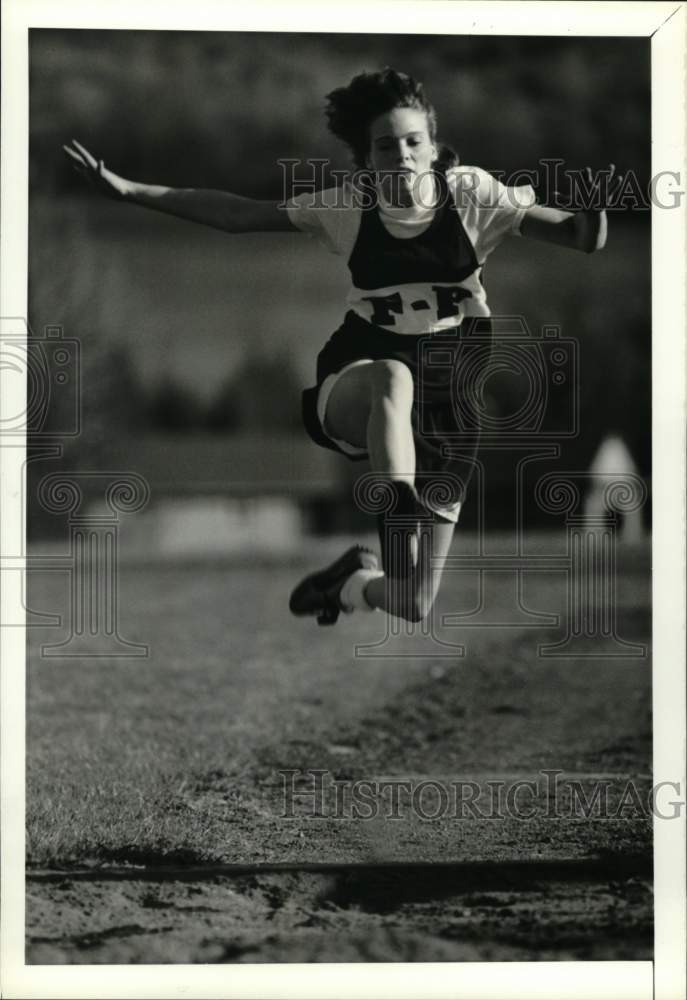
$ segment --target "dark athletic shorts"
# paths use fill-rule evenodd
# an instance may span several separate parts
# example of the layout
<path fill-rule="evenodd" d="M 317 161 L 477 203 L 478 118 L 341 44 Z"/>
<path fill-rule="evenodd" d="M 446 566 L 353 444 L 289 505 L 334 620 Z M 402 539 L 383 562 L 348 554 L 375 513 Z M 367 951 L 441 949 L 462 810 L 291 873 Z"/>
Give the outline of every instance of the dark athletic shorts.
<path fill-rule="evenodd" d="M 430 507 L 447 520 L 456 521 L 474 467 L 479 441 L 478 407 L 471 404 L 481 369 L 487 364 L 491 347 L 492 326 L 489 318 L 466 319 L 461 326 L 435 333 L 414 336 L 393 333 L 370 323 L 349 310 L 342 325 L 327 342 L 317 358 L 317 384 L 302 393 L 303 422 L 310 437 L 319 445 L 339 452 L 354 460 L 367 459 L 366 453 L 331 438 L 323 429 L 324 404 L 334 381 L 330 378 L 356 362 L 390 359 L 404 362 L 413 374 L 414 392 L 412 422 L 416 453 L 416 481 L 424 497 L 435 497 Z"/>

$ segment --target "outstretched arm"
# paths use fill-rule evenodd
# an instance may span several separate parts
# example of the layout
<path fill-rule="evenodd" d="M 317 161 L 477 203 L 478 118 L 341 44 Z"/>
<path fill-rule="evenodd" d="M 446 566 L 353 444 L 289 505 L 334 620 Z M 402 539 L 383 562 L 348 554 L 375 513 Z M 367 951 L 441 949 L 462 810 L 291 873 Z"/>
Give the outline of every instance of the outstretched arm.
<path fill-rule="evenodd" d="M 606 212 L 604 208 L 570 212 L 543 206 L 534 206 L 527 211 L 520 228 L 521 235 L 525 237 L 557 244 L 588 253 L 603 249 L 606 243 L 608 226 Z M 623 176 L 615 173 L 615 167 L 612 163 L 609 168 L 609 174 L 606 197 L 606 204 L 611 205 L 622 184 Z M 585 172 L 590 191 L 594 184 L 591 168 L 587 167 Z"/>
<path fill-rule="evenodd" d="M 104 195 L 233 233 L 264 231 L 300 231 L 290 222 L 286 210 L 274 201 L 264 201 L 243 197 L 222 191 L 206 189 L 176 188 L 141 183 L 123 178 L 107 168 L 102 160 L 98 160 L 75 139 L 70 146 L 63 146 L 64 151 L 77 171 L 83 175 Z"/>

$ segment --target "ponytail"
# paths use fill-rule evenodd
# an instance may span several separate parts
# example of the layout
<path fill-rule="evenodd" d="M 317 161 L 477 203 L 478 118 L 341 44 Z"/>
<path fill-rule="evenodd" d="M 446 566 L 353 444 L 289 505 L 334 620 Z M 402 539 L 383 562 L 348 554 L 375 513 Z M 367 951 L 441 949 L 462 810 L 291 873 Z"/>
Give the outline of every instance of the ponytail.
<path fill-rule="evenodd" d="M 449 146 L 443 143 L 437 145 L 438 155 L 435 164 L 435 168 L 439 171 L 443 173 L 452 168 L 459 165 L 460 159 L 457 153 Z"/>

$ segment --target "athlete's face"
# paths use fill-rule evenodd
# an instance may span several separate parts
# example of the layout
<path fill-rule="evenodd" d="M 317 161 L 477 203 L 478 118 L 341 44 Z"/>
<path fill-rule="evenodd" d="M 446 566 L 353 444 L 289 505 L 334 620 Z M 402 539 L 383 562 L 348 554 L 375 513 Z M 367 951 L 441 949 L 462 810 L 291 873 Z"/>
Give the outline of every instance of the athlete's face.
<path fill-rule="evenodd" d="M 381 188 L 386 200 L 393 204 L 408 205 L 412 203 L 419 190 L 418 178 L 430 171 L 437 156 L 437 150 L 430 137 L 427 116 L 424 111 L 412 108 L 396 108 L 374 120 L 370 127 L 370 151 L 368 157 L 368 167 L 382 175 Z"/>

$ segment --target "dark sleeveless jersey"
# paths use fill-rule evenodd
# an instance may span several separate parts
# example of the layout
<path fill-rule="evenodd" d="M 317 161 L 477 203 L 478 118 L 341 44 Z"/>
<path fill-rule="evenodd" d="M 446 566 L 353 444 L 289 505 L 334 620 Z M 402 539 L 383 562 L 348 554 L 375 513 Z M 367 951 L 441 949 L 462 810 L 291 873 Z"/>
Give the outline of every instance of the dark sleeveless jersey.
<path fill-rule="evenodd" d="M 428 228 L 418 235 L 407 239 L 399 239 L 391 235 L 381 222 L 377 208 L 369 208 L 363 211 L 358 236 L 348 263 L 354 285 L 359 289 L 370 290 L 401 284 L 441 282 L 446 283 L 463 281 L 480 266 L 473 247 L 464 230 L 443 174 L 435 173 L 439 192 L 438 207 Z"/>
<path fill-rule="evenodd" d="M 479 167 L 458 166 L 434 175 L 438 181 L 436 209 L 428 209 L 418 217 L 381 204 L 376 208 L 364 208 L 351 185 L 300 194 L 288 202 L 289 217 L 296 227 L 317 238 L 329 251 L 343 256 L 349 263 L 352 279 L 347 305 L 359 317 L 389 331 L 405 335 L 418 335 L 458 326 L 465 317 L 485 317 L 491 315 L 481 280 L 483 263 L 508 234 L 517 232 L 524 212 L 536 201 L 532 187 L 507 187 Z"/>
<path fill-rule="evenodd" d="M 376 206 L 362 210 L 358 235 L 348 263 L 352 279 L 353 290 L 349 300 L 355 311 L 373 324 L 402 333 L 425 332 L 461 322 L 465 310 L 461 303 L 484 295 L 481 283 L 481 265 L 463 226 L 444 174 L 436 172 L 438 206 L 428 227 L 417 236 L 401 239 L 392 235 L 383 224 Z M 488 310 L 477 308 L 472 314 L 486 314 Z"/>

